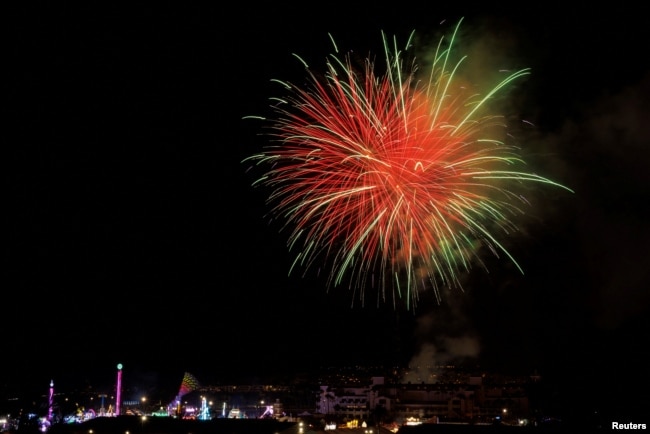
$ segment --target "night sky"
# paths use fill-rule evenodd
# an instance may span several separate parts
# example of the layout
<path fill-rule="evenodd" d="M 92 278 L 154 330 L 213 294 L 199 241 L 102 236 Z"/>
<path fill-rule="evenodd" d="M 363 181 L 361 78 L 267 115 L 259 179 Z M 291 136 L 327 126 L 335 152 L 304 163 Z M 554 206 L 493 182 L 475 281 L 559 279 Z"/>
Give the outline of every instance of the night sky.
<path fill-rule="evenodd" d="M 648 163 L 650 140 L 650 72 L 646 47 L 650 32 L 640 11 L 618 8 L 596 11 L 521 4 L 519 9 L 464 6 L 407 6 L 383 9 L 327 5 L 293 7 L 239 2 L 228 9 L 180 2 L 158 2 L 120 7 L 110 4 L 19 4 L 4 13 L 5 80 L 3 274 L 3 368 L 0 385 L 9 391 L 46 386 L 52 378 L 60 388 L 113 382 L 116 363 L 123 363 L 130 380 L 178 384 L 186 370 L 205 383 L 292 374 L 327 365 L 405 365 L 418 359 L 433 364 L 469 358 L 487 370 L 540 374 L 557 384 L 558 400 L 567 400 L 577 391 L 589 391 L 586 406 L 612 402 L 640 405 L 633 391 L 649 386 L 647 376 L 650 293 L 647 209 L 650 186 Z M 514 88 L 514 116 L 532 122 L 521 150 L 537 171 L 574 189 L 574 194 L 551 189 L 532 202 L 521 234 L 514 234 L 508 245 L 524 271 L 523 276 L 505 259 L 485 257 L 490 273 L 476 267 L 465 279 L 465 291 L 444 293 L 441 305 L 425 297 L 415 312 L 379 302 L 371 292 L 363 305 L 348 287 L 326 288 L 324 275 L 287 275 L 291 261 L 280 222 L 268 220 L 265 190 L 250 186 L 256 178 L 241 161 L 267 144 L 261 124 L 243 117 L 271 115 L 269 100 L 283 91 L 272 79 L 300 82 L 306 76 L 302 65 L 291 53 L 299 54 L 315 70 L 324 69 L 326 56 L 332 52 L 329 31 L 343 52 L 381 54 L 381 30 L 405 39 L 412 30 L 433 44 L 463 16 L 463 39 L 489 67 L 531 68 L 532 74 Z"/>

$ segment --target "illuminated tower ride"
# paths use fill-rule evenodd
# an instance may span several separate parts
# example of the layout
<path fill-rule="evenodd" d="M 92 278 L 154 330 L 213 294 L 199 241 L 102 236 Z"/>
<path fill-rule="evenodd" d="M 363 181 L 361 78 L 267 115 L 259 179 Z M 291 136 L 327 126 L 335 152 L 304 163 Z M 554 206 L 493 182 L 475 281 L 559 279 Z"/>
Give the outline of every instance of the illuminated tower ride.
<path fill-rule="evenodd" d="M 118 416 L 120 415 L 121 403 L 121 394 L 122 370 L 123 366 L 120 362 L 117 366 L 118 371 L 117 376 L 116 398 L 115 411 L 115 415 Z"/>
<path fill-rule="evenodd" d="M 49 392 L 48 409 L 48 413 L 47 420 L 51 422 L 53 417 L 53 403 L 54 389 L 53 380 L 51 380 L 50 385 Z"/>

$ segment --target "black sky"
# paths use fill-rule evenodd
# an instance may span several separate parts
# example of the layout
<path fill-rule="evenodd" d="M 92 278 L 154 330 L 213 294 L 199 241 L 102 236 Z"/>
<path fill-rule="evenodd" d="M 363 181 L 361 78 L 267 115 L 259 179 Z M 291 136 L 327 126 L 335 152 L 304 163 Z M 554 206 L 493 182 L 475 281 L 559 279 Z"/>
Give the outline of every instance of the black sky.
<path fill-rule="evenodd" d="M 425 355 L 442 360 L 468 350 L 487 368 L 527 372 L 536 369 L 570 388 L 596 384 L 617 397 L 647 382 L 649 235 L 647 221 L 650 75 L 645 47 L 650 36 L 640 11 L 615 7 L 600 11 L 524 5 L 526 9 L 464 5 L 381 8 L 236 4 L 229 8 L 158 1 L 120 6 L 109 4 L 21 4 L 4 14 L 5 80 L 5 195 L 3 310 L 5 323 L 3 384 L 11 388 L 27 383 L 46 386 L 52 377 L 67 382 L 111 381 L 118 361 L 140 374 L 176 383 L 187 370 L 203 380 L 228 382 L 234 372 L 256 377 L 338 363 L 397 364 Z M 363 308 L 344 287 L 328 292 L 318 276 L 288 278 L 289 258 L 277 224 L 266 221 L 265 193 L 250 186 L 254 180 L 240 161 L 265 145 L 259 124 L 241 119 L 247 115 L 268 114 L 269 99 L 281 90 L 270 79 L 301 80 L 305 71 L 291 53 L 301 54 L 317 70 L 331 51 L 328 31 L 343 49 L 362 53 L 380 49 L 380 30 L 405 37 L 412 29 L 431 40 L 464 16 L 467 38 L 483 40 L 482 53 L 512 68 L 532 67 L 532 74 L 518 90 L 518 116 L 537 125 L 524 151 L 544 174 L 574 188 L 574 195 L 551 192 L 533 204 L 532 221 L 511 247 L 526 273 L 522 275 L 501 260 L 490 264 L 491 273 L 472 273 L 465 293 L 449 294 L 440 307 L 424 302 L 416 314 L 371 302 Z"/>

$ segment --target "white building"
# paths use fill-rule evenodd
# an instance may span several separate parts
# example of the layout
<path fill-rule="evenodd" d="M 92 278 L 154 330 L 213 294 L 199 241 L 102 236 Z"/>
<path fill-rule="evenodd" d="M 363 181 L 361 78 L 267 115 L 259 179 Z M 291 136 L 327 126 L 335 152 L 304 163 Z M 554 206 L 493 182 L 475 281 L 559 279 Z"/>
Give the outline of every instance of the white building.
<path fill-rule="evenodd" d="M 481 377 L 471 377 L 467 383 L 403 384 L 384 384 L 384 377 L 372 377 L 370 385 L 363 387 L 331 387 L 321 384 L 316 409 L 319 414 L 330 415 L 338 421 L 352 420 L 367 421 L 375 417 L 388 416 L 394 420 L 442 421 L 447 420 L 488 420 L 500 417 L 526 417 L 530 408 L 524 385 L 484 384 Z"/>

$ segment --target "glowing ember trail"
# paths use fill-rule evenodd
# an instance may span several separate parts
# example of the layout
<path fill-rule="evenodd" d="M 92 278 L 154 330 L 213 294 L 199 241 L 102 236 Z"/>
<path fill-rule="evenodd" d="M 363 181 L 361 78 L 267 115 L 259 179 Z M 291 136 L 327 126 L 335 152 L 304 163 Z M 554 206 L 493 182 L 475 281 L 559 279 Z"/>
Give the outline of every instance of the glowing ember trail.
<path fill-rule="evenodd" d="M 331 268 L 328 284 L 336 286 L 346 281 L 364 298 L 366 288 L 378 288 L 382 300 L 392 294 L 394 302 L 402 298 L 410 309 L 415 307 L 422 292 L 430 288 L 439 300 L 442 286 L 460 287 L 459 274 L 468 271 L 486 247 L 496 255 L 503 254 L 520 267 L 499 239 L 518 230 L 512 218 L 523 213 L 518 206 L 527 204 L 522 192 L 529 183 L 539 183 L 571 190 L 546 178 L 521 170 L 524 164 L 515 147 L 506 142 L 504 117 L 489 112 L 489 102 L 508 84 L 530 73 L 527 69 L 515 71 L 481 96 L 457 76 L 465 58 L 452 62 L 452 48 L 460 22 L 449 40 L 441 39 L 428 75 L 423 80 L 416 77 L 417 67 L 404 71 L 402 55 L 395 42 L 383 35 L 386 68 L 383 74 L 377 72 L 373 61 L 367 58 L 361 72 L 354 70 L 349 57 L 329 56 L 326 75 L 322 79 L 308 70 L 310 82 L 306 89 L 282 82 L 289 94 L 272 105 L 278 117 L 272 120 L 270 133 L 273 143 L 262 152 L 243 160 L 265 167 L 264 175 L 255 183 L 270 188 L 269 202 L 272 206 L 272 214 L 282 218 L 290 232 L 289 249 L 296 252 L 294 267 L 311 268 L 327 260 Z"/>

